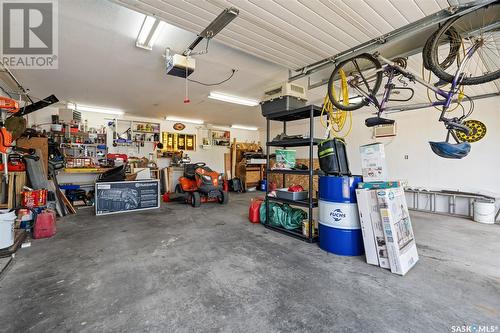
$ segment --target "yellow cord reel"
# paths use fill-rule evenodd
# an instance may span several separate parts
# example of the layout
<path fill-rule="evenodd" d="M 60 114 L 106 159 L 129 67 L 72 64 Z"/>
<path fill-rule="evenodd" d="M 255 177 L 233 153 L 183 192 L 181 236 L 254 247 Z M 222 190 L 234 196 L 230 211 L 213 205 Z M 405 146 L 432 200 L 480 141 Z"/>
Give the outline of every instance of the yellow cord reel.
<path fill-rule="evenodd" d="M 456 134 L 459 140 L 463 142 L 473 143 L 478 141 L 485 137 L 487 129 L 485 124 L 477 120 L 467 120 L 462 123 L 471 130 L 470 131 L 469 136 L 464 133 L 460 131 L 456 131 Z"/>

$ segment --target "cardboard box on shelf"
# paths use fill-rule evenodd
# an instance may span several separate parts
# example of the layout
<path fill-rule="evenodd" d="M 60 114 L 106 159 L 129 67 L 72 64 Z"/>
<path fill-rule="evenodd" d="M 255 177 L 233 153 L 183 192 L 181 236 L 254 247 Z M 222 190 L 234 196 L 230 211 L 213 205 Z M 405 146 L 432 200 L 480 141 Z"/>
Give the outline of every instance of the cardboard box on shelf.
<path fill-rule="evenodd" d="M 371 144 L 360 146 L 361 162 L 362 173 L 364 182 L 373 182 L 388 181 L 388 173 L 387 166 L 385 158 L 385 151 L 384 144 L 380 143 Z"/>
<path fill-rule="evenodd" d="M 357 189 L 356 192 L 361 227 L 367 263 L 389 269 L 390 267 L 386 244 L 382 222 L 380 215 L 377 195 L 376 190 L 364 189 Z"/>
<path fill-rule="evenodd" d="M 416 263 L 419 259 L 414 235 L 404 192 L 403 188 L 399 187 L 397 188 L 392 188 L 376 190 L 379 206 L 380 215 L 382 220 L 390 264 L 391 272 L 400 275 L 405 275 Z"/>

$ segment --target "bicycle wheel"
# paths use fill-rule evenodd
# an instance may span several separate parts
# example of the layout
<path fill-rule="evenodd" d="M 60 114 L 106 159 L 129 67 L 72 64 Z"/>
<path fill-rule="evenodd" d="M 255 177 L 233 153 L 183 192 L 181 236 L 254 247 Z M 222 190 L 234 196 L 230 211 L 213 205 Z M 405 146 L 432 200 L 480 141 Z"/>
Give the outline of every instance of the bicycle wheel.
<path fill-rule="evenodd" d="M 456 43 L 455 40 L 456 32 L 453 28 L 444 34 L 447 38 L 446 42 L 449 44 L 447 48 L 447 52 L 446 54 L 441 50 L 440 56 L 440 60 L 439 67 L 446 69 L 452 65 L 456 62 L 458 53 L 461 48 L 461 43 Z M 436 35 L 439 31 L 435 31 L 428 39 L 425 44 L 422 52 L 423 64 L 425 69 L 430 70 L 429 60 L 431 56 L 431 50 L 430 46 Z"/>
<path fill-rule="evenodd" d="M 500 78 L 500 4 L 496 3 L 478 9 L 462 16 L 448 20 L 431 38 L 428 45 L 429 51 L 423 53 L 424 61 L 435 75 L 446 82 L 452 82 L 458 70 L 463 74 L 462 85 L 473 85 L 485 83 Z M 453 49 L 459 49 L 454 61 L 450 61 L 450 54 L 453 54 Z"/>
<path fill-rule="evenodd" d="M 332 73 L 328 83 L 328 95 L 330 100 L 335 107 L 341 110 L 348 111 L 356 110 L 369 104 L 369 99 L 361 94 L 360 91 L 369 96 L 375 96 L 382 82 L 382 71 L 378 69 L 382 67 L 378 60 L 369 54 L 363 54 L 339 63 L 335 68 Z M 339 88 L 335 87 L 335 82 L 339 80 L 341 69 L 345 74 L 349 89 L 354 92 L 354 96 L 349 96 L 349 102 L 345 104 L 341 97 L 342 95 Z"/>

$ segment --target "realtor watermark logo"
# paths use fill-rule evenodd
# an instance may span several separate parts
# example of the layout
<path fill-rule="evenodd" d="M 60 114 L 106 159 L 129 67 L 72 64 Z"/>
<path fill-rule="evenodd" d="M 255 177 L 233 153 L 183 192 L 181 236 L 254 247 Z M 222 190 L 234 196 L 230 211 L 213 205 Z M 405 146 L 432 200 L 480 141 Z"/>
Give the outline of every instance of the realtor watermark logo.
<path fill-rule="evenodd" d="M 495 325 L 484 325 L 472 324 L 470 325 L 452 325 L 450 331 L 454 333 L 492 333 L 499 332 L 499 326 Z"/>
<path fill-rule="evenodd" d="M 57 0 L 0 0 L 0 17 L 2 21 L 1 46 L 1 58 L 3 63 L 8 67 L 14 69 L 58 69 L 58 21 Z"/>

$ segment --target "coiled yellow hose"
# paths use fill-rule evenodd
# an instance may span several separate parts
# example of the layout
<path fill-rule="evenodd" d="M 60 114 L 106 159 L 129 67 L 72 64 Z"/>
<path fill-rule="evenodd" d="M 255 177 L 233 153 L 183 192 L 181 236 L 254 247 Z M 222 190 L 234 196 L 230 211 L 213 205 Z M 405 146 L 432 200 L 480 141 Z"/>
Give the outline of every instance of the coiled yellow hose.
<path fill-rule="evenodd" d="M 336 109 L 331 102 L 327 93 L 324 99 L 324 101 L 320 119 L 321 123 L 326 129 L 330 129 L 330 132 L 333 137 L 342 138 L 346 138 L 350 133 L 352 129 L 352 113 L 350 112 Z M 343 99 L 343 104 L 348 106 L 349 102 L 349 98 L 347 80 L 344 70 L 340 70 L 341 92 Z M 332 94 L 335 99 L 337 99 L 337 95 L 334 87 L 332 84 Z M 328 123 L 325 123 L 323 117 L 324 113 L 328 115 Z M 348 125 L 348 129 L 345 130 L 346 125 Z M 346 132 L 342 135 L 339 133 Z"/>

